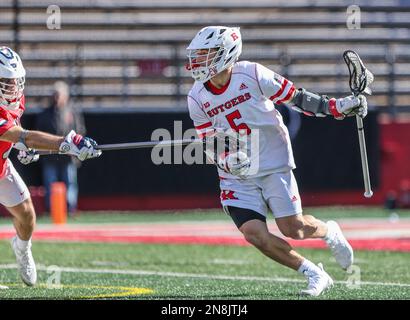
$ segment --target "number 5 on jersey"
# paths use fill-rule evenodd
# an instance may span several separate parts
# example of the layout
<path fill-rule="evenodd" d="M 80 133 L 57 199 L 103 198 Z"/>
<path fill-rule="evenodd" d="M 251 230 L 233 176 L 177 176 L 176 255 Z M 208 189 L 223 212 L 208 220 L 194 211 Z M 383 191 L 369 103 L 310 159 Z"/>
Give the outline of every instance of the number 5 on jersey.
<path fill-rule="evenodd" d="M 238 126 L 235 122 L 235 119 L 241 119 L 242 117 L 242 116 L 239 111 L 240 110 L 235 110 L 235 111 L 227 115 L 226 116 L 227 119 L 232 129 L 236 131 L 242 133 L 245 129 L 248 136 L 251 132 L 251 130 L 246 123 L 239 123 Z"/>

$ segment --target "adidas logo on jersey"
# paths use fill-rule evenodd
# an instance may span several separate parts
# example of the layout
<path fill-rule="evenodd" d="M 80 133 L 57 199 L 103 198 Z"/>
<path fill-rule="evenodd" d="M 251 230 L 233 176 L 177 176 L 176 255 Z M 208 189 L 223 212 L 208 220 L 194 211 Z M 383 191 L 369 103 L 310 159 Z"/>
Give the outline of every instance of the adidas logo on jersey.
<path fill-rule="evenodd" d="M 240 91 L 249 88 L 245 85 L 247 84 L 242 83 L 239 89 Z"/>

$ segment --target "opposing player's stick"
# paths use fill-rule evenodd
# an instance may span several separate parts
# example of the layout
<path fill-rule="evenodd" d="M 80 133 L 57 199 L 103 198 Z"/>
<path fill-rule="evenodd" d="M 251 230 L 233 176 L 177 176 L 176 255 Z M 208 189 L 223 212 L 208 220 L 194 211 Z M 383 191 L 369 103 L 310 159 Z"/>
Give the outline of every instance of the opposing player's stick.
<path fill-rule="evenodd" d="M 351 50 L 348 50 L 343 53 L 343 57 L 348 67 L 350 76 L 349 84 L 353 95 L 357 96 L 361 93 L 366 93 L 370 95 L 372 93 L 369 85 L 373 82 L 374 78 L 373 74 L 365 67 L 362 61 L 357 53 Z M 371 189 L 367 155 L 364 132 L 363 119 L 358 115 L 356 115 L 356 119 L 358 132 L 362 167 L 364 182 L 365 191 L 364 196 L 368 198 L 372 197 L 373 193 Z"/>
<path fill-rule="evenodd" d="M 154 141 L 134 142 L 126 143 L 110 144 L 106 144 L 98 145 L 96 149 L 104 151 L 120 150 L 145 148 L 156 147 L 156 146 L 161 147 L 180 146 L 187 145 L 193 143 L 195 144 L 204 142 L 200 139 L 183 139 L 181 140 L 172 140 Z M 39 150 L 38 152 L 40 155 L 63 154 L 56 151 Z"/>
<path fill-rule="evenodd" d="M 137 149 L 155 147 L 161 147 L 182 146 L 192 144 L 203 144 L 205 145 L 210 141 L 205 139 L 181 139 L 177 140 L 170 140 L 152 141 L 134 142 L 111 144 L 106 144 L 98 145 L 94 148 L 103 151 L 123 150 L 130 149 Z M 214 138 L 220 142 L 226 143 L 226 138 L 232 139 L 237 145 L 240 140 L 238 133 L 232 131 L 220 129 L 216 129 L 210 137 L 211 139 Z M 57 151 L 41 150 L 37 150 L 37 153 L 41 155 L 53 155 L 57 154 L 64 155 L 67 153 L 61 153 Z"/>

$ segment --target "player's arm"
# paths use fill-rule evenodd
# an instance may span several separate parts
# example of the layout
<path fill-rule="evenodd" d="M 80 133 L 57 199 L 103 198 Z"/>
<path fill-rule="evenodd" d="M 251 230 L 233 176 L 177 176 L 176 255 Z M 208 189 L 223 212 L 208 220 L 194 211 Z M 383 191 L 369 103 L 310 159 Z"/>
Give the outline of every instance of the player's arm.
<path fill-rule="evenodd" d="M 326 96 L 313 93 L 303 88 L 296 89 L 292 82 L 267 68 L 259 64 L 255 64 L 255 71 L 259 86 L 263 95 L 271 100 L 276 104 L 284 103 L 289 105 L 295 110 L 309 116 L 324 117 L 330 115 L 338 119 L 342 119 L 348 116 L 358 114 L 363 117 L 367 115 L 367 102 L 365 97 L 361 95 L 357 97 L 351 96 L 337 99 Z"/>
<path fill-rule="evenodd" d="M 64 139 L 64 137 L 60 137 L 49 134 L 39 131 L 32 131 L 24 130 L 22 127 L 14 125 L 6 131 L 0 136 L 0 140 L 9 142 L 14 143 L 15 148 L 20 149 L 17 157 L 20 162 L 25 165 L 35 162 L 39 160 L 39 155 L 35 149 L 46 149 L 50 150 L 57 151 Z"/>
<path fill-rule="evenodd" d="M 357 114 L 364 118 L 367 114 L 367 102 L 365 96 L 361 95 L 356 97 L 352 95 L 342 98 L 329 98 L 328 96 L 315 94 L 303 88 L 294 91 L 292 95 L 286 103 L 290 105 L 295 110 L 309 116 L 313 116 L 322 117 L 330 115 L 339 120 L 343 119 L 347 116 L 352 116 Z"/>
<path fill-rule="evenodd" d="M 58 151 L 61 144 L 64 140 L 64 137 L 58 136 L 39 131 L 26 130 L 21 127 L 16 125 L 12 127 L 5 132 L 0 136 L 0 140 L 15 143 L 17 148 L 22 147 L 22 150 L 25 146 L 27 148 L 49 150 L 54 151 Z M 19 143 L 23 143 L 24 147 L 19 145 Z"/>
<path fill-rule="evenodd" d="M 20 157 L 26 158 L 29 157 L 33 154 L 33 149 L 40 149 L 49 150 L 76 156 L 82 161 L 92 158 L 97 157 L 101 155 L 101 151 L 97 149 L 97 145 L 95 141 L 89 138 L 77 134 L 72 130 L 66 137 L 58 136 L 39 131 L 26 130 L 19 126 L 13 125 L 8 130 L 3 132 L 0 137 L 0 140 L 10 142 L 15 144 L 15 148 L 20 150 L 19 159 L 22 163 L 27 164 L 20 159 Z"/>

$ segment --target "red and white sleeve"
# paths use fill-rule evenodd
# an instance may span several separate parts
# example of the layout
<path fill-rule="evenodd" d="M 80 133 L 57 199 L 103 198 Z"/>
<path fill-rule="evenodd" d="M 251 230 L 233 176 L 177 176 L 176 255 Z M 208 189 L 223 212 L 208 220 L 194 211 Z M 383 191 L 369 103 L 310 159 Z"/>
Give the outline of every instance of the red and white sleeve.
<path fill-rule="evenodd" d="M 265 97 L 269 98 L 271 100 L 276 104 L 285 103 L 291 99 L 292 95 L 296 89 L 292 82 L 284 77 L 263 66 L 259 64 L 256 64 L 256 76 L 259 83 L 260 88 Z"/>

